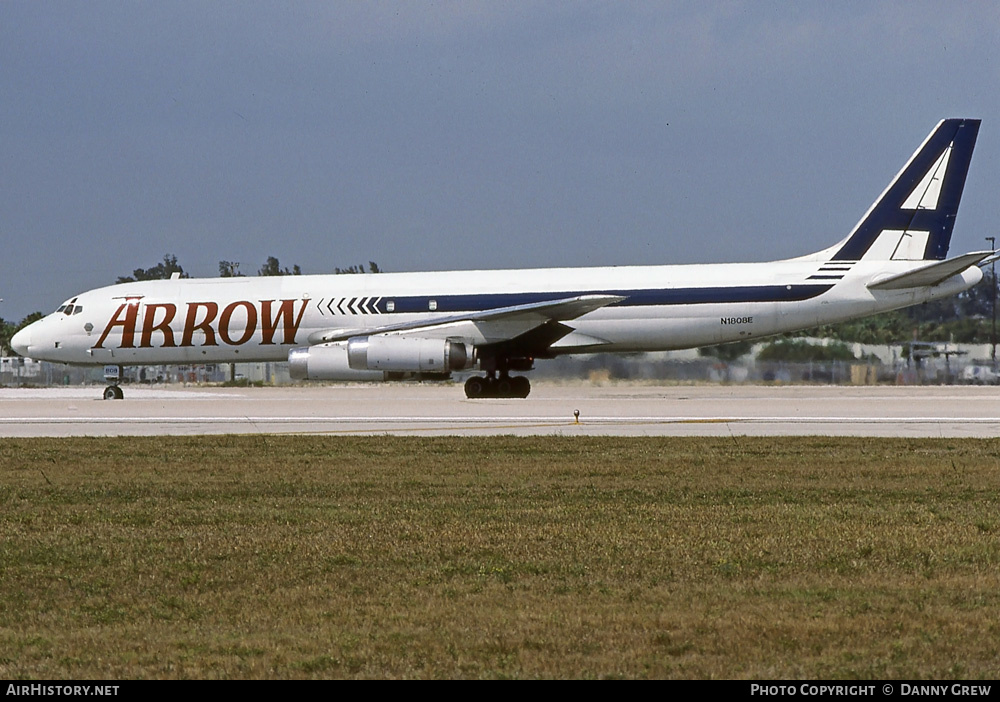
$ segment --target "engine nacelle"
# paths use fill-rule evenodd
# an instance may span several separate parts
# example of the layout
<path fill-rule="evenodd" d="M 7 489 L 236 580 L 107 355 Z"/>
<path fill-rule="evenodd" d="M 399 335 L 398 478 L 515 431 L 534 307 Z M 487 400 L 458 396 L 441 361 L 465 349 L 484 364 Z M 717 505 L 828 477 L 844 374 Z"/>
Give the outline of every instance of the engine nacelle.
<path fill-rule="evenodd" d="M 298 380 L 370 381 L 382 381 L 386 379 L 385 372 L 374 370 L 354 370 L 348 364 L 347 342 L 336 342 L 309 347 L 295 348 L 289 351 L 289 373 L 292 378 Z"/>
<path fill-rule="evenodd" d="M 474 359 L 464 343 L 445 339 L 416 338 L 405 336 L 366 336 L 350 338 L 347 343 L 347 355 L 350 368 L 359 371 L 405 371 L 427 373 L 439 373 L 465 369 L 471 366 Z"/>

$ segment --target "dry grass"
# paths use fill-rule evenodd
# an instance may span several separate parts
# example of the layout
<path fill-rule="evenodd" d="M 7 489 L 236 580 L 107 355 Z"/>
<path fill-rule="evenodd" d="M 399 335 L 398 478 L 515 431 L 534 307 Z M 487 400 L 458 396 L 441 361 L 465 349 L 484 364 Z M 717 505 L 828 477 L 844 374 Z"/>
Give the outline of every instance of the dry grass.
<path fill-rule="evenodd" d="M 330 677 L 974 678 L 1000 677 L 1000 441 L 841 439 L 434 438 L 252 437 L 2 440 L 0 453 L 0 678 L 326 678 Z"/>

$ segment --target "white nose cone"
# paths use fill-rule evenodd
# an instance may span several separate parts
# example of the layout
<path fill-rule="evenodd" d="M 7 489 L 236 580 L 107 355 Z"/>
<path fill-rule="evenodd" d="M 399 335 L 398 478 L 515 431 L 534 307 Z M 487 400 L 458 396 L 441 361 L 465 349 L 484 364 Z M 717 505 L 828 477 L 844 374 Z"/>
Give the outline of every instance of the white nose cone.
<path fill-rule="evenodd" d="M 28 356 L 31 336 L 30 331 L 31 325 L 17 332 L 11 339 L 10 343 L 13 350 L 18 354 L 22 356 Z"/>

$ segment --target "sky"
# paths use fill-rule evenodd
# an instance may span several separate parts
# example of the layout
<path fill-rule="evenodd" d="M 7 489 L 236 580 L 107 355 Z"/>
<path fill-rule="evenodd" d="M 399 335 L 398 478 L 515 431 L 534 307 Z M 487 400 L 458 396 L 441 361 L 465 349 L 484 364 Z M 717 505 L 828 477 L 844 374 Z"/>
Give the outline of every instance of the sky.
<path fill-rule="evenodd" d="M 216 276 L 220 260 L 240 262 L 240 272 L 254 275 L 270 255 L 312 274 L 374 261 L 385 271 L 581 266 L 773 260 L 811 253 L 843 239 L 940 118 L 973 117 L 983 120 L 950 253 L 987 249 L 986 236 L 1000 236 L 1000 2 L 590 2 L 528 1 L 131 2 L 2 0 L 0 13 L 0 316 L 12 322 L 173 255 L 189 275 Z"/>

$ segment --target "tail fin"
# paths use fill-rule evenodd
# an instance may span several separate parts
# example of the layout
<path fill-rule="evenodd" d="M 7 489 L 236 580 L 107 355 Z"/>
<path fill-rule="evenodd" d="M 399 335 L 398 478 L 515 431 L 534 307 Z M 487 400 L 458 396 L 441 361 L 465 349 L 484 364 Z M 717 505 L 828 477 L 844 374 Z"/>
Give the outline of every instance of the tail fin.
<path fill-rule="evenodd" d="M 833 249 L 832 259 L 845 261 L 872 260 L 940 260 L 946 257 L 981 120 L 971 119 L 945 119 L 939 123 L 853 230 L 850 236 Z"/>

